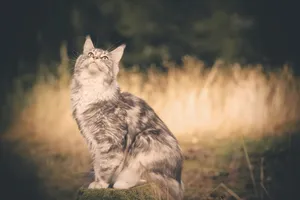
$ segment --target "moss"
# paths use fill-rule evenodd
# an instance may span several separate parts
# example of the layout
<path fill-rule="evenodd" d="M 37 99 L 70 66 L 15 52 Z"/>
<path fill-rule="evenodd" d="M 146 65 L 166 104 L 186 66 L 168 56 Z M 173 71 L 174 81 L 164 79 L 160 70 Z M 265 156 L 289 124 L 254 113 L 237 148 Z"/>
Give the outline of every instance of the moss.
<path fill-rule="evenodd" d="M 108 188 L 102 189 L 92 189 L 80 188 L 78 192 L 76 200 L 128 200 L 132 200 L 136 199 L 143 200 L 156 200 L 160 199 L 157 192 L 156 193 L 157 188 L 155 188 L 156 186 L 150 184 L 148 185 L 144 185 L 135 187 L 128 189 L 112 189 Z"/>

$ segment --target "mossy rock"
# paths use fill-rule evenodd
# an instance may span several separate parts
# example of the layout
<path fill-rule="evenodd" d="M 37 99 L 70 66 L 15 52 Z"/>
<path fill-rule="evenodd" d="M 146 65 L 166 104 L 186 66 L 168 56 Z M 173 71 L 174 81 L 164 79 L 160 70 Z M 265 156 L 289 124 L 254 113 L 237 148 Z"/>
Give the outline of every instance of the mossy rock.
<path fill-rule="evenodd" d="M 161 200 L 158 190 L 156 186 L 151 184 L 147 184 L 147 185 L 138 186 L 128 189 L 113 189 L 109 188 L 101 189 L 94 189 L 80 188 L 77 194 L 77 196 L 76 200 L 136 200 L 134 199 L 141 200 Z"/>

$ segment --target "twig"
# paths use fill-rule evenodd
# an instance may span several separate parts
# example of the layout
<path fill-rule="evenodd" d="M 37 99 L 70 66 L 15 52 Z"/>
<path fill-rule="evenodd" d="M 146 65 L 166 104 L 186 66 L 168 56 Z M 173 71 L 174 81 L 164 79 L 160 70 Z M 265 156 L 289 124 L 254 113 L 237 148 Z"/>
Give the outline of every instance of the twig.
<path fill-rule="evenodd" d="M 264 158 L 262 156 L 260 166 L 260 185 L 262 186 L 263 184 L 264 178 L 263 163 Z M 264 199 L 264 196 L 262 191 L 260 190 L 261 199 Z M 264 187 L 260 187 L 262 188 Z"/>
<path fill-rule="evenodd" d="M 264 162 L 264 158 L 261 158 L 260 174 L 260 185 L 261 187 L 264 191 L 270 200 L 271 199 L 272 199 L 270 195 L 266 189 L 264 185 L 264 171 L 263 166 Z"/>
<path fill-rule="evenodd" d="M 250 161 L 247 149 L 245 143 L 243 135 L 242 136 L 243 147 L 247 163 L 249 169 L 250 175 L 254 188 L 254 191 L 256 197 L 258 194 L 256 185 L 253 172 L 253 168 Z"/>
<path fill-rule="evenodd" d="M 216 190 L 220 187 L 224 188 L 228 193 L 236 199 L 238 200 L 242 200 L 243 199 L 239 197 L 234 191 L 227 187 L 224 183 L 220 183 L 215 189 L 213 189 L 211 193 Z"/>

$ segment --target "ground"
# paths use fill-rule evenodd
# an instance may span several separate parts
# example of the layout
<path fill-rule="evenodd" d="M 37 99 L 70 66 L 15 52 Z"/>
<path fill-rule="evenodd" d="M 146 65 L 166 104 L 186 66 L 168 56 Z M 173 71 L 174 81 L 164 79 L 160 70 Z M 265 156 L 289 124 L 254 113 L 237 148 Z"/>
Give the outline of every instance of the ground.
<path fill-rule="evenodd" d="M 262 199 L 293 199 L 294 195 L 297 190 L 297 181 L 300 177 L 297 168 L 300 164 L 300 160 L 297 153 L 300 139 L 298 134 L 287 135 L 278 137 L 265 137 L 258 140 L 252 139 L 239 138 L 228 140 L 205 139 L 196 143 L 180 142 L 184 152 L 185 158 L 183 174 L 183 180 L 185 184 L 185 200 L 192 200 L 201 199 L 205 200 L 220 199 L 239 199 L 255 200 Z M 128 194 L 143 195 L 143 189 L 138 194 L 135 189 L 125 192 L 123 191 L 114 193 L 110 190 L 102 190 L 101 192 L 113 194 L 114 198 L 119 195 L 125 195 L 121 199 L 126 199 Z M 90 198 L 80 198 L 77 200 L 89 200 L 98 193 L 93 192 L 88 194 Z"/>

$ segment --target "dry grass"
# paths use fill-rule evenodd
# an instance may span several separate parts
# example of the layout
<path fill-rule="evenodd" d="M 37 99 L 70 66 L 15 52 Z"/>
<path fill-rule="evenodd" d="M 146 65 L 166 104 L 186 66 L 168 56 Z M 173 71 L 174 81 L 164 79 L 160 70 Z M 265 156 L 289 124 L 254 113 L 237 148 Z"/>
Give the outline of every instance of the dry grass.
<path fill-rule="evenodd" d="M 300 93 L 299 82 L 286 67 L 274 72 L 263 72 L 262 66 L 254 66 L 226 65 L 218 61 L 210 68 L 206 68 L 202 62 L 192 57 L 185 57 L 183 66 L 179 67 L 171 63 L 165 63 L 169 73 L 163 74 L 158 72 L 153 69 L 149 69 L 147 75 L 142 75 L 135 69 L 127 71 L 121 69 L 119 77 L 121 88 L 125 91 L 129 91 L 146 100 L 166 123 L 178 138 L 192 142 L 207 136 L 220 138 L 243 135 L 256 137 L 265 134 L 281 133 L 292 124 L 299 121 L 300 101 Z M 26 106 L 21 109 L 16 105 L 15 120 L 5 136 L 10 140 L 17 140 L 21 141 L 20 151 L 31 157 L 38 167 L 38 174 L 47 190 L 53 196 L 57 187 L 67 191 L 76 187 L 81 183 L 75 181 L 76 175 L 87 170 L 89 166 L 89 159 L 85 143 L 78 131 L 75 123 L 71 116 L 69 85 L 70 78 L 67 57 L 63 56 L 62 64 L 58 67 L 59 77 L 54 76 L 49 73 L 41 74 L 31 91 L 22 95 L 22 100 L 27 100 Z"/>

